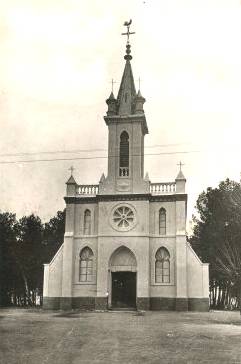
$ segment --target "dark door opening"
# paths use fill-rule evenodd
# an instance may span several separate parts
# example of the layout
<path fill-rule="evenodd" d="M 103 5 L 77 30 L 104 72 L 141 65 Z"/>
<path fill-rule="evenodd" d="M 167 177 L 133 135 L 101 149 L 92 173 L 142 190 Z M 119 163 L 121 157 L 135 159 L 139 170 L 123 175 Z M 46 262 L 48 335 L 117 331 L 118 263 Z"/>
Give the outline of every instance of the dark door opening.
<path fill-rule="evenodd" d="M 136 272 L 127 272 L 123 271 L 125 272 L 112 272 L 112 307 L 119 308 L 136 307 Z"/>

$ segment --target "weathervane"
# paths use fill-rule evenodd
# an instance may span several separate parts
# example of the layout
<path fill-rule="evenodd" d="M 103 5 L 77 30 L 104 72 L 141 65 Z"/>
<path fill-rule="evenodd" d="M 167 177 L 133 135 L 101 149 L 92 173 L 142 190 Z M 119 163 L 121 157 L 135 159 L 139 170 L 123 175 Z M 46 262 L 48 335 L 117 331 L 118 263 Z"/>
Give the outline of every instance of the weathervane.
<path fill-rule="evenodd" d="M 127 35 L 127 44 L 129 44 L 129 37 L 131 34 L 135 34 L 135 32 L 130 32 L 130 26 L 132 22 L 132 20 L 131 18 L 129 22 L 127 21 L 124 22 L 124 26 L 128 27 L 127 28 L 127 32 L 125 33 L 120 33 L 123 35 Z"/>

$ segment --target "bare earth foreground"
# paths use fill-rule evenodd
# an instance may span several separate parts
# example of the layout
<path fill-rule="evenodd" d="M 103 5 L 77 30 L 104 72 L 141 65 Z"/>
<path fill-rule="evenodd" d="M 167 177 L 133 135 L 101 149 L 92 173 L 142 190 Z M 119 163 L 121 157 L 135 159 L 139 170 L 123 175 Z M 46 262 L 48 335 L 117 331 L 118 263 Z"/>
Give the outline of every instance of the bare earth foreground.
<path fill-rule="evenodd" d="M 239 312 L 182 313 L 170 312 L 147 312 L 139 316 L 137 312 L 46 312 L 39 310 L 10 309 L 1 309 L 0 314 L 0 364 L 38 364 L 117 363 L 126 364 L 149 363 L 158 364 L 165 363 L 241 363 L 241 324 Z"/>

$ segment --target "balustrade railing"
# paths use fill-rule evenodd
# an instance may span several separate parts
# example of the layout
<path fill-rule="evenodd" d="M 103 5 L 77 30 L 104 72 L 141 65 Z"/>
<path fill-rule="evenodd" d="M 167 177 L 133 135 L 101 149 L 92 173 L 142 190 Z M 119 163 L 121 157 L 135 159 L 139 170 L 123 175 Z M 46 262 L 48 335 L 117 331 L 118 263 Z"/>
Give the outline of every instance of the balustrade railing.
<path fill-rule="evenodd" d="M 120 167 L 119 170 L 119 176 L 122 177 L 128 177 L 129 175 L 129 167 Z"/>
<path fill-rule="evenodd" d="M 99 190 L 99 186 L 97 185 L 78 185 L 76 189 L 76 194 L 79 195 L 97 195 Z"/>
<path fill-rule="evenodd" d="M 167 194 L 171 194 L 176 192 L 176 183 L 174 182 L 167 182 L 165 183 L 150 183 L 150 193 L 154 195 Z M 79 195 L 85 196 L 86 195 L 90 196 L 94 196 L 98 194 L 99 190 L 99 185 L 78 185 L 76 188 L 76 194 Z"/>
<path fill-rule="evenodd" d="M 174 182 L 169 182 L 165 183 L 151 183 L 150 186 L 150 193 L 153 194 L 159 195 L 160 194 L 171 193 L 175 193 L 176 191 L 176 183 Z"/>

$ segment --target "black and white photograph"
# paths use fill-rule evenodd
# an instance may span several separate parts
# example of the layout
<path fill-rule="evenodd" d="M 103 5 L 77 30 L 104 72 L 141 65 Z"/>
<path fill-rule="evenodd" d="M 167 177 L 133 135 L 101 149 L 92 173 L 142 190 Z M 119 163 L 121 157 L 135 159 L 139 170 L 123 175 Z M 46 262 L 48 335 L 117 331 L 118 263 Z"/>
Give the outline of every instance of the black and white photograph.
<path fill-rule="evenodd" d="M 241 0 L 88 0 L 1 0 L 0 5 L 0 359 L 0 364 L 208 364 L 241 364 Z"/>

